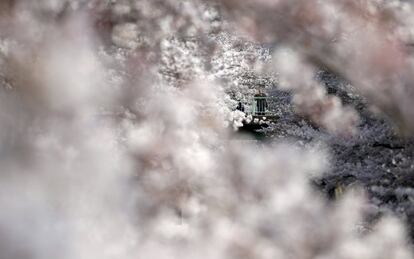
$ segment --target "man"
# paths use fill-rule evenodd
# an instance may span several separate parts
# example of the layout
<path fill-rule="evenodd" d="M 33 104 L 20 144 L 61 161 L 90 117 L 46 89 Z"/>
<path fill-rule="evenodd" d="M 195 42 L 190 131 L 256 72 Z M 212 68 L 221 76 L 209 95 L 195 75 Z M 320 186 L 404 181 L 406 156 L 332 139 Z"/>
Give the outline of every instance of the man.
<path fill-rule="evenodd" d="M 241 101 L 239 101 L 238 106 L 237 105 L 236 110 L 238 110 L 242 112 L 245 112 L 244 106 Z"/>

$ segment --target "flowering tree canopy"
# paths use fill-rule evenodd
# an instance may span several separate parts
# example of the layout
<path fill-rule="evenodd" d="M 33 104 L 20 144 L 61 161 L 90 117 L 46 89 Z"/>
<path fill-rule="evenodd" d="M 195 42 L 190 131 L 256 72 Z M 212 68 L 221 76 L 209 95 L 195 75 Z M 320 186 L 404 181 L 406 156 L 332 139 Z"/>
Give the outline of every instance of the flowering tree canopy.
<path fill-rule="evenodd" d="M 258 89 L 285 91 L 292 95 L 295 112 L 336 136 L 347 137 L 355 134 L 359 120 L 355 107 L 344 105 L 339 97 L 330 95 L 317 75 L 321 68 L 328 68 L 345 78 L 353 89 L 394 120 L 400 129 L 411 135 L 414 128 L 410 106 L 413 79 L 410 49 L 412 6 L 404 1 L 322 0 L 237 1 L 167 0 L 47 0 L 41 1 L 7 0 L 0 3 L 0 258 L 65 258 L 69 259 L 114 258 L 345 258 L 366 259 L 413 258 L 402 223 L 390 216 L 384 217 L 369 229 L 365 227 L 365 217 L 371 207 L 362 191 L 356 187 L 332 205 L 309 183 L 330 168 L 330 152 L 322 142 L 296 143 L 259 143 L 251 139 L 236 139 L 235 132 L 246 114 L 234 111 L 238 102 L 249 103 Z"/>

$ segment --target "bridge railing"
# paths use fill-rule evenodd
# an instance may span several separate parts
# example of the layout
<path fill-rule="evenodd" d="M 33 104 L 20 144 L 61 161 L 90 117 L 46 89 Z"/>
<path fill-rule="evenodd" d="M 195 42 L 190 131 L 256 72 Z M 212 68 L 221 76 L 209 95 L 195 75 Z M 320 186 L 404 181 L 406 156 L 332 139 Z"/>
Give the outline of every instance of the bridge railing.
<path fill-rule="evenodd" d="M 245 110 L 245 111 L 247 115 L 268 117 L 277 116 L 276 104 L 279 100 L 279 98 L 275 97 L 254 97 L 251 101 L 247 106 Z"/>

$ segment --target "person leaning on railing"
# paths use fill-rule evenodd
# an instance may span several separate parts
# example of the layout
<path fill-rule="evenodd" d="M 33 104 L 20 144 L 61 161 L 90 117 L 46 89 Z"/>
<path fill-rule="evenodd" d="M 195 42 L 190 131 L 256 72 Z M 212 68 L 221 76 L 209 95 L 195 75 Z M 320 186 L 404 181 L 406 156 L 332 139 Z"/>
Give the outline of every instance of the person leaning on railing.
<path fill-rule="evenodd" d="M 242 112 L 245 112 L 245 110 L 244 106 L 241 101 L 239 101 L 238 106 L 237 105 L 236 110 L 238 110 Z"/>

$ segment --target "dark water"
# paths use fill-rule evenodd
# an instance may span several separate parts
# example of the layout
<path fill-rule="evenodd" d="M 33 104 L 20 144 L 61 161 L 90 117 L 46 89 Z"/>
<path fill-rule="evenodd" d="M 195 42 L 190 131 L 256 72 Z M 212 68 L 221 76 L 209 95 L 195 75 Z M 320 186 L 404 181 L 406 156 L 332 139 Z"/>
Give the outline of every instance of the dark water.
<path fill-rule="evenodd" d="M 246 124 L 248 125 L 245 125 L 238 130 L 236 134 L 240 135 L 241 136 L 246 136 L 251 137 L 258 141 L 264 141 L 268 140 L 268 138 L 265 133 L 260 130 L 264 128 L 262 126 L 250 124 Z"/>

